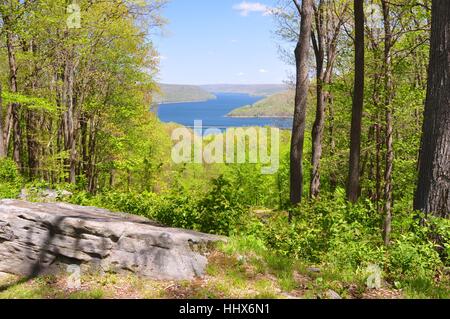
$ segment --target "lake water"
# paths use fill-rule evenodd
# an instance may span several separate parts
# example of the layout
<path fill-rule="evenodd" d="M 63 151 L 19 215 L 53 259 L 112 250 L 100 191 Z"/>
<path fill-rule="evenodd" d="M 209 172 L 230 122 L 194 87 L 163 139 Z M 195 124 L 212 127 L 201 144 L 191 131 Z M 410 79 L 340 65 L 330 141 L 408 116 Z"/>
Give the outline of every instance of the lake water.
<path fill-rule="evenodd" d="M 174 122 L 187 127 L 193 127 L 196 120 L 202 120 L 204 128 L 217 128 L 222 130 L 231 127 L 266 126 L 276 127 L 289 130 L 292 126 L 292 119 L 276 118 L 234 118 L 225 116 L 233 110 L 240 107 L 253 104 L 264 98 L 262 97 L 257 97 L 244 94 L 215 94 L 218 99 L 201 102 L 176 103 L 170 104 L 162 104 L 158 106 L 157 113 L 162 122 Z"/>

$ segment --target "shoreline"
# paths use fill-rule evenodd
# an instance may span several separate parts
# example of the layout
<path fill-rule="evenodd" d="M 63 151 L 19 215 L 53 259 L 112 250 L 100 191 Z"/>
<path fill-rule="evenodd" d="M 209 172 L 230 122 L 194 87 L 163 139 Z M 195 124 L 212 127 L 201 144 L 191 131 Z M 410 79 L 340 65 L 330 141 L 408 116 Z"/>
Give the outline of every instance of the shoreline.
<path fill-rule="evenodd" d="M 185 101 L 167 102 L 158 102 L 154 104 L 155 106 L 164 105 L 176 104 L 183 103 L 189 103 L 206 102 L 211 100 L 215 100 L 218 98 L 216 97 L 211 97 L 213 98 L 205 99 L 195 100 Z"/>
<path fill-rule="evenodd" d="M 226 117 L 233 118 L 259 118 L 264 119 L 271 118 L 288 119 L 292 119 L 295 117 L 291 116 L 275 116 L 277 115 L 272 116 L 266 115 L 268 116 L 248 116 L 230 115 L 226 115 Z"/>

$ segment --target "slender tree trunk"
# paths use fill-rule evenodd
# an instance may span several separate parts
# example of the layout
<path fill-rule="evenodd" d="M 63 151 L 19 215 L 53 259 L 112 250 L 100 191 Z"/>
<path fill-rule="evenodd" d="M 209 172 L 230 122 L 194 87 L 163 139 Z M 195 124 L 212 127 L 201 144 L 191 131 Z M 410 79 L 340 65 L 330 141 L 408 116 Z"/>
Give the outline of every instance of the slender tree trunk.
<path fill-rule="evenodd" d="M 3 133 L 4 141 L 5 153 L 8 154 L 9 147 L 10 143 L 10 139 L 12 128 L 13 122 L 12 118 L 13 104 L 11 103 L 8 104 L 7 112 L 5 117 L 4 134 Z"/>
<path fill-rule="evenodd" d="M 352 114 L 352 122 L 351 126 L 349 172 L 347 195 L 349 201 L 354 202 L 358 201 L 360 190 L 360 164 L 361 142 L 362 118 L 364 99 L 364 77 L 365 67 L 364 26 L 364 0 L 354 0 L 355 24 L 355 72 Z"/>
<path fill-rule="evenodd" d="M 91 119 L 90 124 L 90 129 L 89 136 L 90 134 L 89 143 L 89 148 L 88 152 L 89 156 L 88 177 L 88 191 L 92 193 L 96 192 L 96 183 L 97 179 L 96 178 L 97 174 L 96 165 L 96 156 L 95 152 L 96 146 L 97 126 L 97 122 L 94 115 Z"/>
<path fill-rule="evenodd" d="M 432 0 L 432 24 L 431 47 L 427 96 L 425 108 L 418 183 L 414 204 L 415 209 L 446 218 L 450 218 L 450 0 Z"/>
<path fill-rule="evenodd" d="M 26 121 L 26 137 L 28 156 L 28 168 L 29 176 L 30 180 L 39 175 L 39 144 L 38 139 L 40 124 L 40 117 L 39 111 L 29 109 L 25 111 Z M 39 74 L 39 66 L 35 64 L 30 67 L 30 75 L 31 73 L 29 84 L 27 88 L 34 96 L 36 92 L 36 84 L 38 80 Z M 35 43 L 33 39 L 29 43 L 29 44 L 25 42 L 23 46 L 23 50 L 28 53 L 35 57 L 36 49 Z"/>
<path fill-rule="evenodd" d="M 325 122 L 325 114 L 326 108 L 325 97 L 323 87 L 323 75 L 322 64 L 317 69 L 317 83 L 316 102 L 317 104 L 315 121 L 313 125 L 312 136 L 312 167 L 310 187 L 310 197 L 314 198 L 318 196 L 320 191 L 320 162 L 322 155 L 322 149 L 323 133 Z"/>
<path fill-rule="evenodd" d="M 380 117 L 378 109 L 379 109 L 381 104 L 380 91 L 381 74 L 377 72 L 374 77 L 374 82 L 373 86 L 372 99 L 374 103 L 374 107 L 376 111 L 373 118 L 374 125 L 373 126 L 374 133 L 375 151 L 375 158 L 374 162 L 375 174 L 374 176 L 375 180 L 375 191 L 372 198 L 376 205 L 377 212 L 381 214 L 380 202 L 382 195 L 381 196 L 382 178 L 381 164 L 382 152 L 382 130 Z M 374 48 L 374 54 L 377 54 L 377 48 Z"/>
<path fill-rule="evenodd" d="M 325 128 L 325 124 L 327 104 L 329 101 L 330 93 L 327 86 L 331 83 L 337 51 L 337 41 L 340 30 L 343 24 L 343 20 L 342 16 L 338 16 L 338 13 L 332 12 L 332 5 L 330 1 L 321 0 L 315 10 L 315 31 L 312 32 L 312 40 L 316 61 L 316 116 L 312 131 L 312 158 L 311 162 L 312 166 L 310 185 L 310 197 L 314 198 L 318 197 L 320 192 L 321 172 L 320 164 L 323 151 L 323 137 Z"/>
<path fill-rule="evenodd" d="M 328 103 L 329 107 L 328 106 L 329 114 L 329 133 L 330 153 L 330 157 L 333 158 L 336 154 L 335 128 L 334 125 L 335 118 L 334 111 L 333 99 L 331 95 L 329 95 L 328 98 L 329 99 Z M 333 192 L 337 187 L 337 181 L 338 183 L 336 168 L 332 167 L 332 170 L 330 174 L 330 187 Z"/>
<path fill-rule="evenodd" d="M 10 20 L 8 16 L 4 16 L 4 24 L 6 27 L 6 42 L 8 57 L 9 72 L 10 84 L 10 88 L 12 93 L 18 93 L 17 78 L 17 67 L 14 47 L 13 40 L 13 34 L 10 28 Z M 11 108 L 11 115 L 7 114 L 7 121 L 11 121 L 12 124 L 8 125 L 9 126 L 8 131 L 12 126 L 13 134 L 13 158 L 17 165 L 21 168 L 21 134 L 20 125 L 19 104 L 15 103 L 12 103 Z M 9 134 L 6 135 L 9 141 Z"/>
<path fill-rule="evenodd" d="M 296 80 L 296 86 L 295 107 L 292 136 L 291 144 L 290 165 L 290 193 L 291 203 L 295 205 L 301 202 L 303 193 L 303 156 L 304 136 L 306 120 L 307 99 L 309 89 L 308 66 L 308 62 L 310 47 L 313 11 L 313 0 L 303 0 L 300 11 L 301 17 L 300 33 L 296 49 L 295 48 L 296 68 L 297 73 Z M 299 8 L 299 3 L 295 0 L 295 4 Z"/>
<path fill-rule="evenodd" d="M 375 184 L 376 190 L 376 202 L 377 211 L 378 213 L 379 211 L 381 215 L 381 209 L 380 204 L 381 196 L 382 190 L 381 192 L 382 175 L 381 160 L 382 156 L 381 151 L 382 153 L 381 147 L 382 149 L 382 140 L 381 136 L 382 136 L 381 126 L 378 120 L 375 128 L 376 140 L 376 186 Z M 378 119 L 378 114 L 377 117 Z"/>
<path fill-rule="evenodd" d="M 63 102 L 67 109 L 64 115 L 64 129 L 65 145 L 65 149 L 69 151 L 69 161 L 68 159 L 69 167 L 69 183 L 74 184 L 76 183 L 76 148 L 75 125 L 76 122 L 75 117 L 74 80 L 74 68 L 75 68 L 72 57 L 70 55 L 67 59 L 65 67 L 63 94 Z"/>
<path fill-rule="evenodd" d="M 394 94 L 393 89 L 392 61 L 391 57 L 392 41 L 392 34 L 389 5 L 386 0 L 382 0 L 385 36 L 384 45 L 384 71 L 385 81 L 384 86 L 385 99 L 386 143 L 385 171 L 384 204 L 384 216 L 385 214 L 383 234 L 385 244 L 389 246 L 390 240 L 392 218 L 392 210 L 393 196 L 392 198 L 393 184 L 392 178 L 393 170 L 394 155 L 393 142 L 393 108 L 392 103 Z"/>
<path fill-rule="evenodd" d="M 373 181 L 375 177 L 375 161 L 374 159 L 375 157 L 373 153 L 369 151 L 368 153 L 369 159 L 368 179 L 369 181 Z M 368 133 L 368 144 L 375 143 L 375 125 L 371 125 L 369 128 Z M 371 201 L 375 201 L 375 192 L 374 190 L 371 186 L 368 190 L 368 197 L 369 197 Z"/>
<path fill-rule="evenodd" d="M 36 138 L 37 130 L 36 125 L 37 119 L 32 110 L 27 110 L 27 128 L 26 133 L 28 153 L 28 157 L 29 175 L 30 179 L 32 179 L 37 175 L 38 171 L 38 144 Z"/>
<path fill-rule="evenodd" d="M 5 134 L 4 134 L 3 115 L 3 103 L 2 94 L 3 90 L 1 80 L 0 82 L 0 159 L 2 159 L 6 157 L 7 155 L 7 151 L 5 147 L 5 143 L 4 138 Z"/>
<path fill-rule="evenodd" d="M 18 106 L 16 103 L 13 107 L 13 159 L 20 168 L 22 172 L 23 169 L 21 161 L 21 142 L 22 138 L 21 136 L 22 134 L 20 124 L 20 117 L 19 113 Z"/>
<path fill-rule="evenodd" d="M 310 197 L 315 198 L 319 195 L 320 189 L 320 162 L 322 154 L 322 140 L 325 121 L 325 109 L 326 105 L 324 91 L 324 71 L 325 53 L 324 32 L 323 1 L 320 1 L 318 8 L 315 8 L 315 25 L 315 32 L 312 30 L 312 41 L 315 55 L 316 65 L 316 115 L 312 131 L 312 153 L 311 164 L 312 166 L 310 184 Z"/>
<path fill-rule="evenodd" d="M 26 171 L 30 180 L 33 179 L 36 168 L 35 166 L 36 162 L 37 150 L 35 150 L 35 135 L 36 133 L 34 128 L 35 124 L 34 111 L 29 109 L 25 109 L 23 113 L 24 117 L 24 139 L 25 139 L 24 143 L 26 147 L 27 157 L 27 163 L 23 162 L 26 164 Z M 34 76 L 33 72 L 30 72 L 29 79 L 29 84 L 24 87 L 24 90 L 34 96 L 34 85 L 33 87 L 34 80 Z M 23 52 L 27 52 L 29 48 L 24 40 L 21 44 Z M 29 68 L 31 71 L 31 66 Z"/>
<path fill-rule="evenodd" d="M 116 177 L 115 169 L 110 169 L 110 172 L 109 185 L 112 190 L 115 186 L 115 175 Z"/>
<path fill-rule="evenodd" d="M 81 145 L 80 144 L 81 152 L 81 163 L 80 172 L 83 172 L 86 176 L 89 165 L 88 164 L 88 146 L 89 148 L 88 141 L 88 119 L 86 115 L 87 114 L 82 114 L 80 118 L 80 125 Z"/>

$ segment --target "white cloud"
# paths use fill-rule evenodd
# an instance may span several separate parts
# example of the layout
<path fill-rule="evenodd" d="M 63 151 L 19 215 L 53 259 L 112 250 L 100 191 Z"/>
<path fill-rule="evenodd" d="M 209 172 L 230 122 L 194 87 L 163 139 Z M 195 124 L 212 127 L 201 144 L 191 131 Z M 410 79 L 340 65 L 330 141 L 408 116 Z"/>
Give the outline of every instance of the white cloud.
<path fill-rule="evenodd" d="M 253 12 L 257 12 L 263 14 L 261 15 L 266 16 L 272 14 L 273 10 L 273 9 L 261 3 L 257 2 L 250 2 L 244 1 L 240 3 L 233 6 L 233 10 L 239 11 L 240 15 L 245 17 L 249 15 L 249 13 Z"/>
<path fill-rule="evenodd" d="M 259 72 L 262 73 L 268 73 L 269 71 L 265 69 L 260 69 Z"/>
<path fill-rule="evenodd" d="M 245 73 L 241 72 L 240 72 L 236 75 L 240 77 L 241 77 L 245 75 Z"/>

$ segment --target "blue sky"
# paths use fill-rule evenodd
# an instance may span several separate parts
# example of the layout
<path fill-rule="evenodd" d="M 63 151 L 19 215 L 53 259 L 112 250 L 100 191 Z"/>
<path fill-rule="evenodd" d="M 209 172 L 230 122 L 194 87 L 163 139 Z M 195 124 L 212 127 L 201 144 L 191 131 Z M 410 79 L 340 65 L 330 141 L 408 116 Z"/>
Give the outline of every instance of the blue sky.
<path fill-rule="evenodd" d="M 269 1 L 215 0 L 171 0 L 163 11 L 163 16 L 170 21 L 165 27 L 165 34 L 154 39 L 155 45 L 161 56 L 161 70 L 159 76 L 160 81 L 166 83 L 189 84 L 216 84 L 220 83 L 243 84 L 280 83 L 286 79 L 290 67 L 284 64 L 279 57 L 276 38 L 273 32 L 275 27 L 273 17 L 267 12 L 274 4 L 276 0 Z"/>

